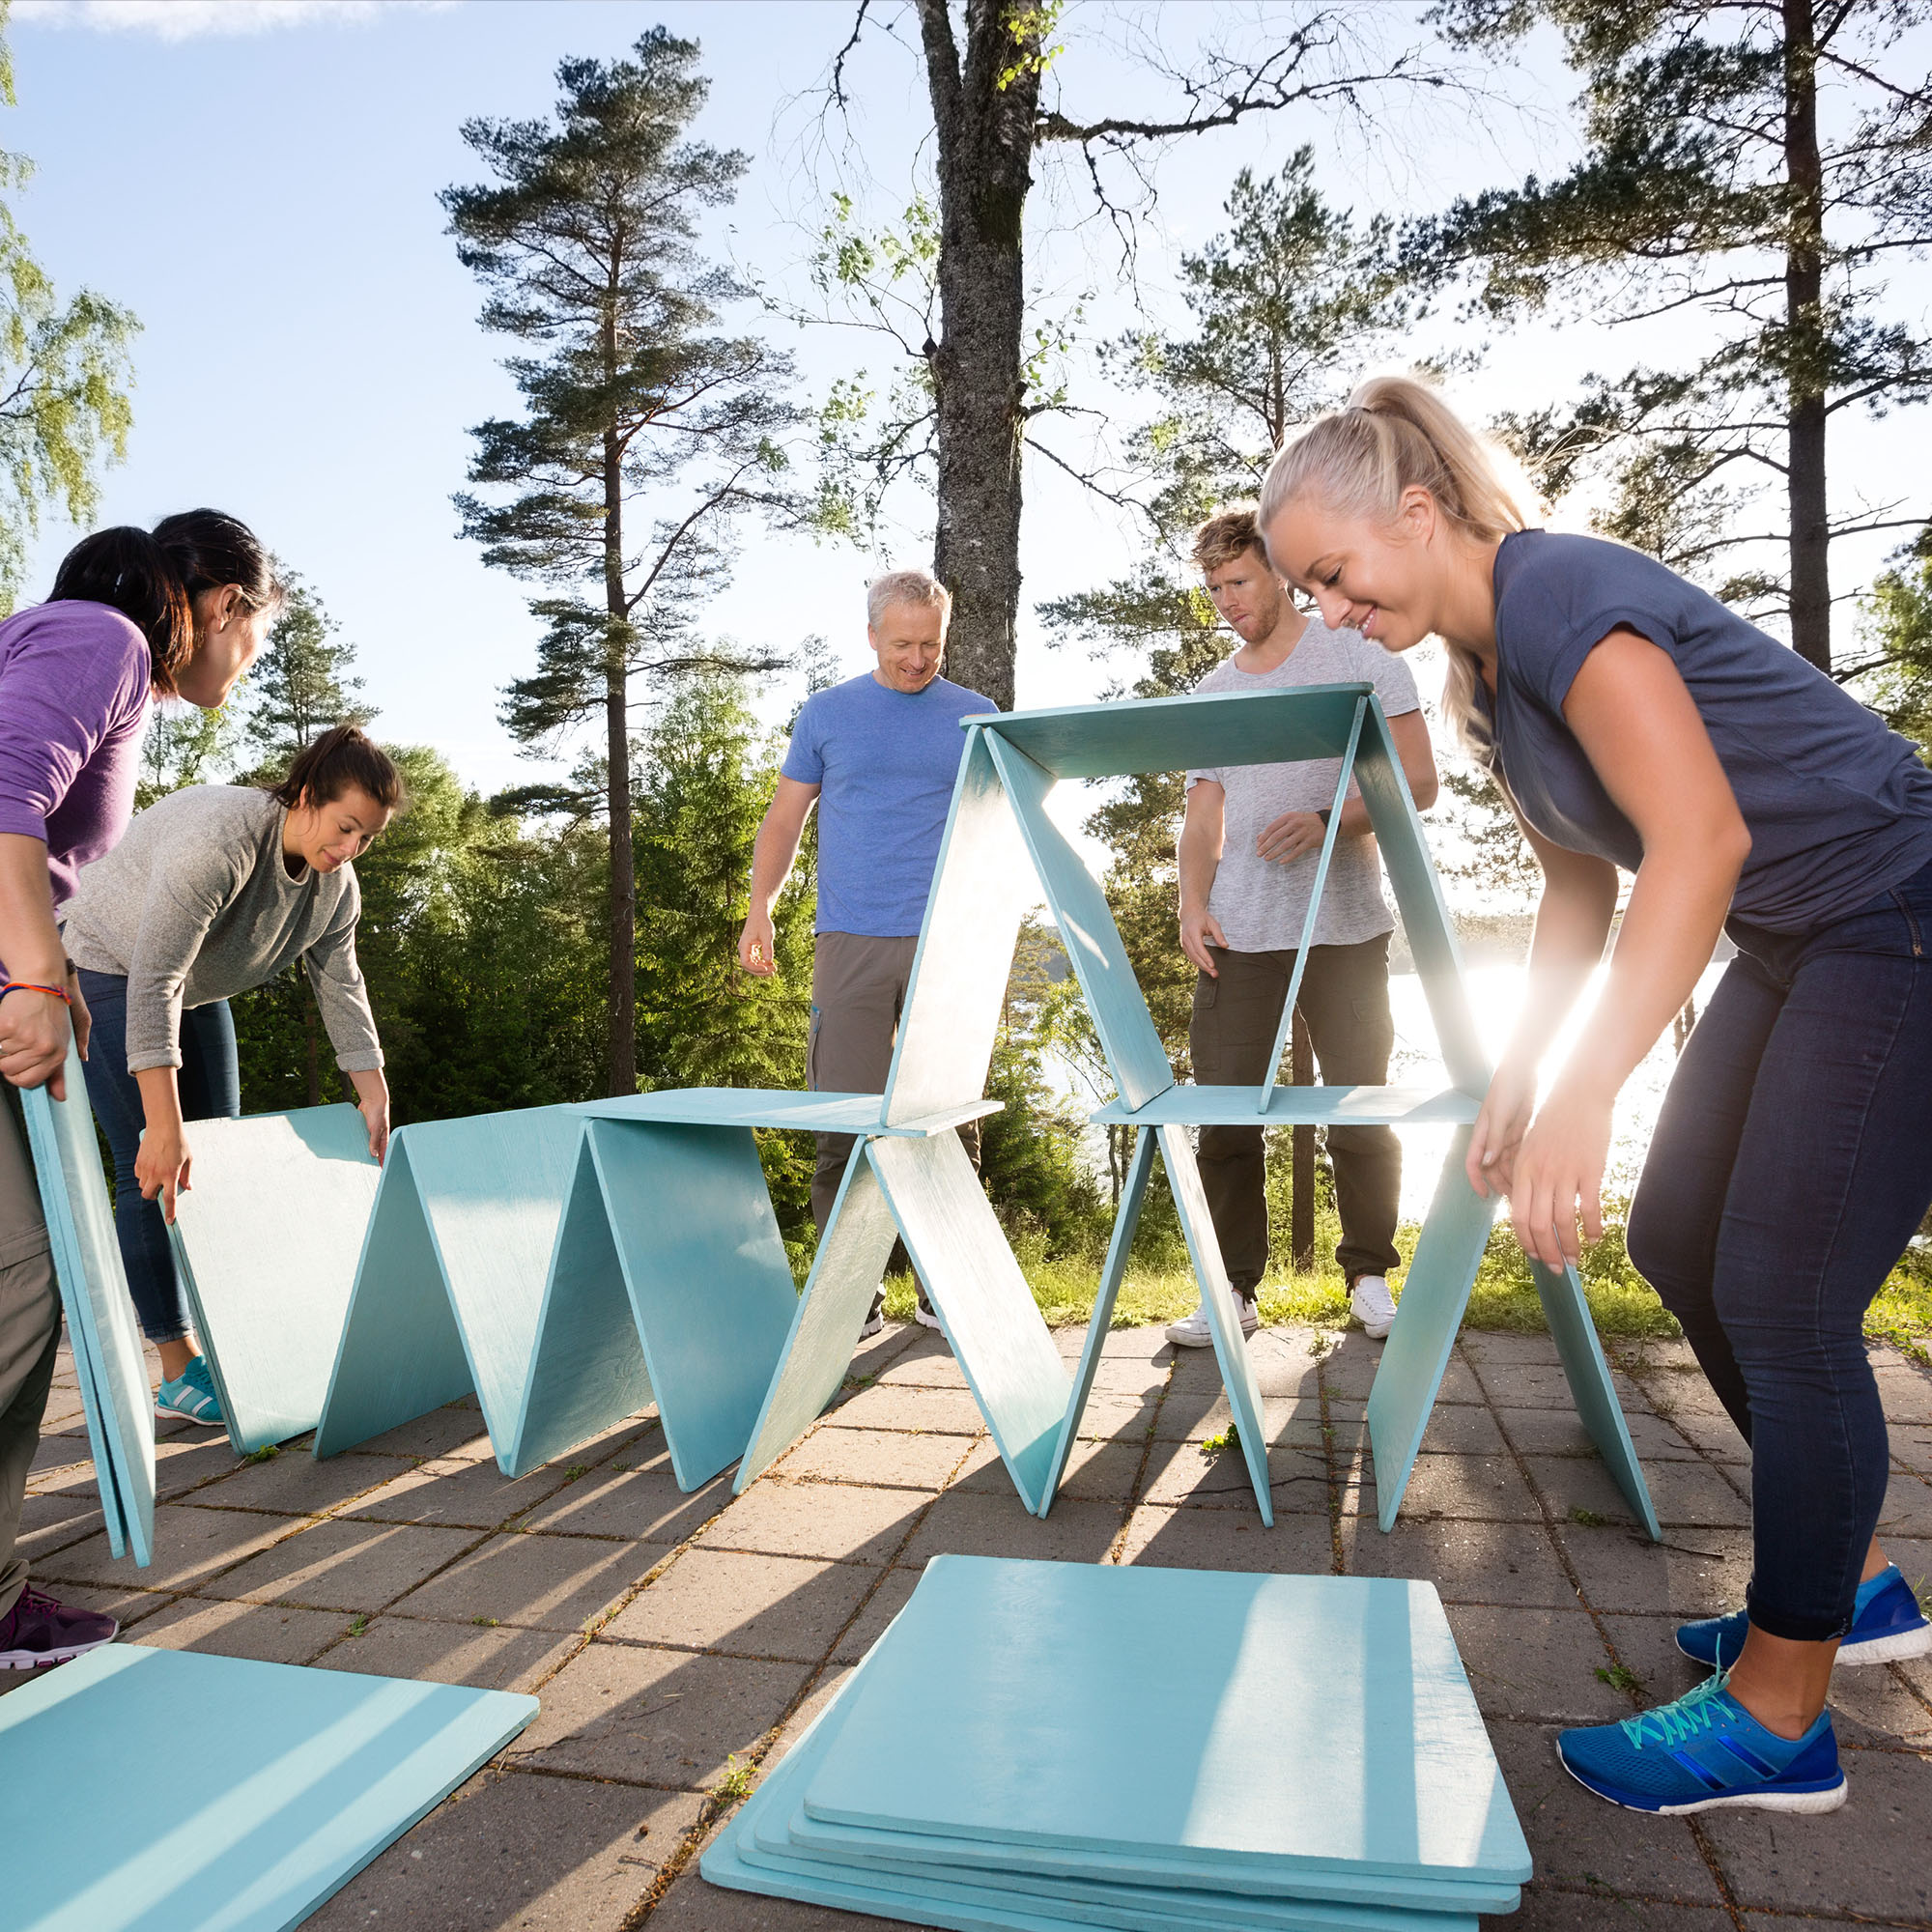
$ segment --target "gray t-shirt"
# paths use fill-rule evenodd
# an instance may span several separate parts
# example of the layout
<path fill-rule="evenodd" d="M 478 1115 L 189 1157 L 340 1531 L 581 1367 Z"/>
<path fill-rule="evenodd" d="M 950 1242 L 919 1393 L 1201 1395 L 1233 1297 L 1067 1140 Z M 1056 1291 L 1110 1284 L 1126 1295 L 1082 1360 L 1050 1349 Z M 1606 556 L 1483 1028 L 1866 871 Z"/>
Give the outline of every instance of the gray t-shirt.
<path fill-rule="evenodd" d="M 1493 713 L 1479 683 L 1477 735 L 1488 739 L 1487 761 L 1505 780 L 1528 822 L 1555 843 L 1635 870 L 1644 854 L 1635 829 L 1610 798 L 1560 708 L 1585 658 L 1613 629 L 1630 628 L 1670 655 L 1701 717 L 1752 839 L 1730 909 L 1735 919 L 1771 932 L 1803 933 L 1841 919 L 1932 861 L 1932 775 L 1910 745 L 1826 675 L 1704 591 L 1639 552 L 1594 537 L 1532 530 L 1507 536 L 1494 563 L 1499 678 Z"/>
<path fill-rule="evenodd" d="M 352 865 L 325 876 L 307 867 L 291 878 L 281 855 L 286 809 L 266 792 L 247 787 L 201 786 L 171 793 L 136 816 L 114 850 L 85 867 L 63 915 L 66 951 L 79 967 L 128 980 L 127 1038 L 128 1071 L 180 1065 L 179 1013 L 263 984 L 301 958 L 307 969 L 339 1066 L 348 1072 L 375 1069 L 384 1059 L 354 945 L 360 895 Z"/>
<path fill-rule="evenodd" d="M 1208 904 L 1234 952 L 1293 950 L 1299 945 L 1318 857 L 1314 852 L 1289 865 L 1264 860 L 1257 850 L 1262 830 L 1285 812 L 1317 810 L 1332 805 L 1341 760 L 1333 759 L 1190 770 L 1188 786 L 1206 779 L 1221 785 L 1225 793 L 1223 851 Z M 1420 708 L 1413 677 L 1402 660 L 1350 629 L 1332 630 L 1314 619 L 1283 664 L 1260 675 L 1238 669 L 1232 658 L 1208 674 L 1197 688 L 1200 692 L 1252 692 L 1341 683 L 1370 683 L 1390 718 Z M 1337 838 L 1317 919 L 1315 945 L 1354 945 L 1392 930 L 1394 921 L 1382 896 L 1378 850 L 1373 836 Z"/>

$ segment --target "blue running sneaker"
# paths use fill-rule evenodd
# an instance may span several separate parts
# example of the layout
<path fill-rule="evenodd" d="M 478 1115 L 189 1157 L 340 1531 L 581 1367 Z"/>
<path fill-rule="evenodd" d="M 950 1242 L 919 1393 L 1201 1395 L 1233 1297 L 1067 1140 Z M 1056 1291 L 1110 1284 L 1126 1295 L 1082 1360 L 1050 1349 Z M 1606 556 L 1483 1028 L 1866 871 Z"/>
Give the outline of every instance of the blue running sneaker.
<path fill-rule="evenodd" d="M 187 1365 L 180 1378 L 162 1380 L 156 1395 L 156 1413 L 157 1420 L 180 1419 L 204 1426 L 222 1428 L 226 1426 L 220 1403 L 213 1389 L 211 1373 L 205 1357 L 197 1355 Z"/>
<path fill-rule="evenodd" d="M 1922 1613 L 1913 1590 L 1894 1564 L 1858 1587 L 1853 1628 L 1841 1643 L 1834 1662 L 1854 1667 L 1905 1660 L 1932 1651 L 1932 1625 Z M 1677 1648 L 1686 1656 L 1710 1668 L 1729 1668 L 1741 1654 L 1747 1629 L 1747 1611 L 1740 1609 L 1726 1615 L 1684 1624 L 1676 1632 Z"/>
<path fill-rule="evenodd" d="M 1676 1700 L 1621 1722 L 1564 1731 L 1557 1740 L 1558 1755 L 1572 1776 L 1598 1795 L 1625 1808 L 1665 1815 L 1683 1815 L 1719 1807 L 1748 1806 L 1805 1813 L 1827 1813 L 1845 1804 L 1847 1790 L 1829 1710 L 1798 1741 L 1785 1740 L 1762 1726 L 1726 1691 L 1727 1674 L 1720 1672 Z"/>

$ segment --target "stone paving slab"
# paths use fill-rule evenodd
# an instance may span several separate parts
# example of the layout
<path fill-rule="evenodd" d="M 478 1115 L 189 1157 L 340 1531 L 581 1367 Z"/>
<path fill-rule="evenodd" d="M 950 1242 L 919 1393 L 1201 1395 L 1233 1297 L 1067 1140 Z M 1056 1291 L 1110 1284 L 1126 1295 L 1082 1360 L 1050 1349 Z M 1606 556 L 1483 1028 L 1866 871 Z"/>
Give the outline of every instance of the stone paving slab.
<path fill-rule="evenodd" d="M 1264 1330 L 1253 1345 L 1264 1391 L 1276 1524 L 1262 1528 L 1239 1459 L 1201 1447 L 1227 1420 L 1210 1352 L 1173 1350 L 1156 1328 L 1112 1334 L 1061 1497 L 1044 1522 L 1025 1515 L 941 1337 L 904 1325 L 864 1344 L 837 1405 L 782 1462 L 735 1500 L 724 1477 L 683 1495 L 649 1411 L 514 1484 L 501 1477 L 469 1399 L 319 1465 L 300 1442 L 261 1463 L 240 1463 L 207 1431 L 162 1431 L 157 1562 L 148 1572 L 107 1558 L 76 1397 L 39 1457 L 27 1511 L 38 1578 L 69 1600 L 123 1617 L 128 1640 L 537 1693 L 542 1714 L 507 1753 L 381 1858 L 309 1922 L 335 1932 L 401 1925 L 412 1932 L 878 1932 L 893 1922 L 712 1889 L 695 1861 L 738 1793 L 790 1747 L 907 1600 L 931 1555 L 955 1550 L 1210 1568 L 1420 1576 L 1437 1583 L 1537 1861 L 1512 1932 L 1610 1932 L 1640 1918 L 1675 1932 L 1794 1932 L 1803 1924 L 1932 1925 L 1932 1662 L 1841 1674 L 1833 1691 L 1854 1802 L 1821 1821 L 1731 1812 L 1692 1825 L 1615 1811 L 1575 1785 L 1552 1752 L 1561 1723 L 1609 1720 L 1689 1688 L 1698 1674 L 1673 1648 L 1675 1621 L 1739 1602 L 1748 1568 L 1748 1453 L 1678 1344 L 1613 1348 L 1632 1430 L 1667 1529 L 1661 1548 L 1641 1537 L 1577 1421 L 1547 1337 L 1475 1334 L 1460 1342 L 1394 1533 L 1378 1530 L 1363 1407 L 1379 1350 L 1358 1333 Z M 1932 1374 L 1880 1351 L 1895 1426 L 1888 1548 L 1911 1577 L 1932 1573 Z M 1068 1360 L 1082 1340 L 1075 1329 L 1054 1338 Z"/>

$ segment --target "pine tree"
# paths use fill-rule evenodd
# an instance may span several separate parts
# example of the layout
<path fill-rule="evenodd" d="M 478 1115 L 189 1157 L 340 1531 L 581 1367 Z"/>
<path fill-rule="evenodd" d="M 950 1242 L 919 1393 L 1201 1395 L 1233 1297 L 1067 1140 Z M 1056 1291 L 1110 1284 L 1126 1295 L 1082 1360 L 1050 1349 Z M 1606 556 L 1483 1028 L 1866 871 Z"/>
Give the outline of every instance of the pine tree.
<path fill-rule="evenodd" d="M 281 767 L 325 731 L 342 724 L 367 724 L 377 713 L 360 700 L 364 681 L 352 673 L 355 647 L 339 639 L 339 626 L 308 584 L 293 572 L 283 572 L 289 592 L 244 686 L 247 698 L 242 733 L 269 768 Z"/>
<path fill-rule="evenodd" d="M 707 91 L 695 44 L 655 28 L 637 43 L 629 61 L 564 60 L 554 122 L 472 120 L 462 132 L 492 179 L 441 194 L 460 259 L 490 290 L 482 324 L 529 347 L 506 363 L 524 398 L 524 416 L 478 424 L 469 481 L 499 494 L 457 497 L 465 533 L 483 544 L 487 562 L 559 591 L 530 605 L 544 627 L 536 672 L 509 687 L 503 720 L 520 741 L 543 746 L 593 721 L 602 726 L 609 855 L 608 1085 L 616 1094 L 636 1091 L 636 910 L 630 716 L 635 679 L 664 683 L 720 657 L 694 637 L 695 607 L 728 574 L 728 526 L 752 508 L 781 509 L 789 364 L 758 338 L 712 333 L 719 307 L 743 292 L 693 248 L 699 211 L 729 203 L 748 157 L 687 138 Z"/>
<path fill-rule="evenodd" d="M 1676 366 L 1591 380 L 1578 406 L 1521 417 L 1518 437 L 1552 491 L 1607 469 L 1616 497 L 1601 527 L 1691 572 L 1763 615 L 1787 614 L 1792 644 L 1821 669 L 1833 668 L 1829 548 L 1838 536 L 1897 525 L 1898 502 L 1833 509 L 1828 497 L 1827 430 L 1845 412 L 1880 412 L 1932 395 L 1932 336 L 1881 310 L 1888 270 L 1932 249 L 1932 165 L 1926 140 L 1932 84 L 1900 57 L 1899 42 L 1923 10 L 1881 0 L 1444 0 L 1437 15 L 1456 42 L 1494 51 L 1548 22 L 1562 31 L 1571 63 L 1583 78 L 1585 155 L 1566 175 L 1463 200 L 1410 237 L 1413 260 L 1472 269 L 1482 307 L 1497 317 L 1535 313 L 1558 303 L 1613 322 L 1682 316 L 1688 333 L 1713 342 Z M 1769 567 L 1747 550 L 1736 512 L 1764 492 L 1783 496 Z"/>

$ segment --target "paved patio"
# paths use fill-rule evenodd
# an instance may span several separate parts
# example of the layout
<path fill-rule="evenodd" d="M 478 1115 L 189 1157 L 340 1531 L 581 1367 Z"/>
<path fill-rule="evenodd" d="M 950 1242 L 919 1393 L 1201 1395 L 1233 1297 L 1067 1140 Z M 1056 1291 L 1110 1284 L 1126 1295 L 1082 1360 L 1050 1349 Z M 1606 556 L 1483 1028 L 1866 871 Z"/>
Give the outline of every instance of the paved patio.
<path fill-rule="evenodd" d="M 162 1437 L 156 1562 L 145 1572 L 107 1556 L 71 1363 L 63 1362 L 27 1511 L 37 1580 L 122 1618 L 128 1641 L 538 1692 L 543 1712 L 514 1746 L 308 1921 L 327 1932 L 397 1925 L 414 1932 L 611 1932 L 648 1922 L 654 1932 L 873 1932 L 886 1922 L 715 1890 L 696 1861 L 732 1784 L 783 1752 L 942 1550 L 1205 1567 L 1417 1576 L 1438 1584 L 1537 1861 L 1520 1915 L 1488 1922 L 1523 1928 L 1627 1928 L 1635 1911 L 1675 1932 L 1769 1932 L 1795 1922 L 1932 1926 L 1932 1670 L 1924 1662 L 1840 1674 L 1836 1711 L 1853 1791 L 1848 1807 L 1819 1821 L 1720 1812 L 1700 1823 L 1648 1820 L 1598 1804 L 1561 1774 L 1550 1746 L 1559 1723 L 1616 1718 L 1695 1681 L 1670 1641 L 1674 1621 L 1736 1604 L 1748 1571 L 1744 1447 L 1679 1346 L 1619 1349 L 1620 1386 L 1666 1531 L 1661 1548 L 1639 1535 L 1574 1418 L 1551 1347 L 1542 1338 L 1470 1334 L 1459 1347 L 1396 1532 L 1378 1532 L 1362 1418 L 1377 1345 L 1278 1329 L 1256 1340 L 1268 1406 L 1277 1526 L 1260 1527 L 1239 1459 L 1202 1451 L 1228 1419 L 1210 1356 L 1175 1353 L 1155 1329 L 1115 1334 L 1066 1489 L 1045 1522 L 1024 1516 L 950 1355 L 934 1335 L 908 1326 L 863 1349 L 841 1402 L 785 1460 L 735 1502 L 724 1479 L 683 1496 L 648 1413 L 520 1482 L 499 1477 L 472 1405 L 443 1409 L 324 1464 L 297 1445 L 269 1462 L 240 1465 L 222 1437 L 178 1426 Z M 1915 1581 L 1932 1573 L 1932 1373 L 1879 1351 L 1895 1456 L 1885 1538 Z"/>

